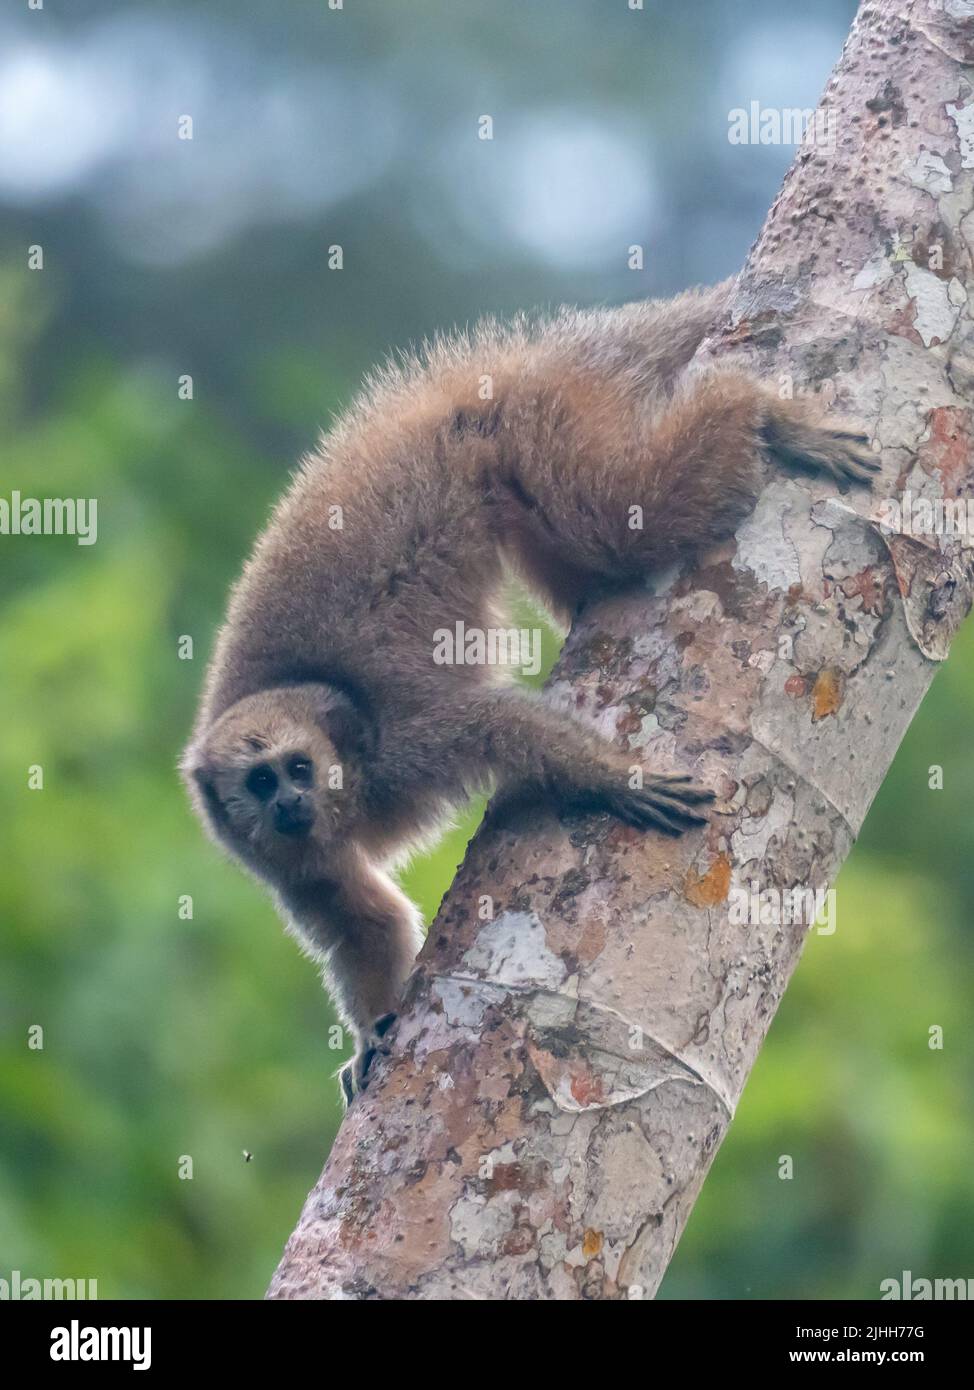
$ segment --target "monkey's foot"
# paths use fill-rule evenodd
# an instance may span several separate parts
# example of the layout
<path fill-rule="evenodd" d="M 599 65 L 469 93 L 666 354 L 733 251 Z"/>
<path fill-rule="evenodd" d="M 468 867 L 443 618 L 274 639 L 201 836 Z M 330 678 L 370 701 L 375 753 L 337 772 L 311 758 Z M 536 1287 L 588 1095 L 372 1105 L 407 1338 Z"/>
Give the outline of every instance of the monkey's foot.
<path fill-rule="evenodd" d="M 772 450 L 784 463 L 826 473 L 834 478 L 844 490 L 853 482 L 871 485 L 874 475 L 880 471 L 881 463 L 869 446 L 870 438 L 868 434 L 853 428 L 795 420 L 785 422 L 775 421 L 769 431 L 769 443 Z"/>
<path fill-rule="evenodd" d="M 389 1012 L 374 1021 L 369 1031 L 360 1036 L 358 1050 L 352 1059 L 343 1066 L 339 1073 L 340 1085 L 346 1106 L 350 1105 L 355 1096 L 367 1088 L 369 1071 L 377 1055 L 388 1055 L 389 1047 L 386 1036 L 399 1016 L 394 1012 Z"/>
<path fill-rule="evenodd" d="M 605 799 L 606 808 L 614 815 L 626 823 L 639 828 L 653 827 L 671 835 L 680 835 L 693 826 L 707 824 L 707 817 L 694 808 L 713 801 L 716 794 L 711 790 L 693 783 L 690 777 L 681 775 L 645 777 L 642 787 L 610 792 Z"/>

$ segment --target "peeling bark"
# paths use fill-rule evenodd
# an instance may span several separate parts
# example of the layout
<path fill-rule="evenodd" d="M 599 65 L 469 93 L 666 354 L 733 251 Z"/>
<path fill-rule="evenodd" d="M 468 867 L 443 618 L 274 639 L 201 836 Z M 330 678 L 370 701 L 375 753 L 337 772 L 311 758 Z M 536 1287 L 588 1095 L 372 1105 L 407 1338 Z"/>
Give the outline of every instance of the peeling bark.
<path fill-rule="evenodd" d="M 971 389 L 974 372 L 974 56 L 974 0 L 881 0 L 863 5 L 823 99 L 832 145 L 803 145 L 744 268 L 730 316 L 699 353 L 699 365 L 739 360 L 770 381 L 821 394 L 845 415 L 862 420 L 882 449 L 884 473 L 874 492 L 839 495 L 818 480 L 774 475 L 738 535 L 646 593 L 598 605 L 575 625 L 546 697 L 589 719 L 652 768 L 691 771 L 721 796 L 707 830 L 674 841 L 602 818 L 557 821 L 541 812 L 481 829 L 433 927 L 388 1057 L 349 1114 L 269 1288 L 271 1298 L 626 1298 L 655 1294 L 800 953 L 808 925 L 734 923 L 729 903 L 735 889 L 823 888 L 834 880 L 911 719 L 972 600 L 972 551 L 957 539 L 889 533 L 889 499 L 960 499 L 974 494 Z"/>

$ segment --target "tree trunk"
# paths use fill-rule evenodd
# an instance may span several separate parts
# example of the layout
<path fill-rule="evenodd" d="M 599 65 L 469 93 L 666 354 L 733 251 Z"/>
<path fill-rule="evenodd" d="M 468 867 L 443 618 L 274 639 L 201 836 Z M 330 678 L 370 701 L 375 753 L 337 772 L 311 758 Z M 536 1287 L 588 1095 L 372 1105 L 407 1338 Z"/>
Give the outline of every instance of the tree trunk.
<path fill-rule="evenodd" d="M 881 445 L 884 470 L 872 496 L 777 472 L 735 538 L 645 592 L 594 606 L 576 623 L 545 697 L 586 717 L 653 769 L 691 771 L 720 794 L 708 828 L 675 841 L 604 817 L 562 821 L 542 812 L 482 827 L 429 935 L 388 1058 L 348 1115 L 268 1291 L 274 1298 L 626 1298 L 655 1294 L 811 927 L 780 911 L 742 922 L 741 899 L 756 890 L 823 889 L 835 879 L 914 712 L 972 599 L 971 551 L 955 539 L 890 534 L 878 522 L 892 498 L 965 498 L 974 488 L 971 440 L 974 130 L 974 0 L 883 0 L 863 4 L 820 109 L 742 273 L 729 319 L 702 348 L 698 363 L 741 361 L 783 391 L 822 393 Z"/>

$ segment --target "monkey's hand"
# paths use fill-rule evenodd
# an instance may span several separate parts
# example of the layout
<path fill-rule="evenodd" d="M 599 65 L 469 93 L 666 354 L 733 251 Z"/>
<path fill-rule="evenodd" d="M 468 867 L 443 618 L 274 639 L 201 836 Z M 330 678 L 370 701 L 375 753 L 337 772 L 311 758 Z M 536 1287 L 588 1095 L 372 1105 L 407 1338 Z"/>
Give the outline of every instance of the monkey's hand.
<path fill-rule="evenodd" d="M 343 1066 L 339 1074 L 340 1085 L 346 1107 L 350 1105 L 355 1096 L 365 1089 L 368 1083 L 368 1073 L 377 1055 L 388 1055 L 389 1049 L 387 1036 L 398 1016 L 395 1012 L 390 1012 L 375 1020 L 368 1031 L 359 1036 L 357 1051 L 352 1059 Z"/>
<path fill-rule="evenodd" d="M 642 787 L 621 789 L 603 794 L 604 804 L 611 813 L 628 824 L 640 828 L 652 827 L 671 835 L 680 835 L 691 827 L 706 824 L 707 819 L 698 808 L 715 799 L 715 793 L 710 789 L 693 783 L 690 777 L 682 775 L 657 775 L 644 778 Z"/>
<path fill-rule="evenodd" d="M 871 484 L 881 465 L 877 456 L 870 450 L 870 436 L 850 424 L 818 418 L 801 404 L 779 402 L 775 407 L 764 430 L 769 450 L 784 464 L 829 474 L 845 491 L 851 483 Z"/>

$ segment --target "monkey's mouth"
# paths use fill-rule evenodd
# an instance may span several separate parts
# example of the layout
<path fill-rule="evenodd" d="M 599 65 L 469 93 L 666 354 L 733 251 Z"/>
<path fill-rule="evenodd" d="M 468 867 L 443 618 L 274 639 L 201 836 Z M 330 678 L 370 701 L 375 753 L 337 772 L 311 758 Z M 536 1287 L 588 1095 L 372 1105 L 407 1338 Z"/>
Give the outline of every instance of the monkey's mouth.
<path fill-rule="evenodd" d="M 289 838 L 306 838 L 310 833 L 314 821 L 313 813 L 298 809 L 291 809 L 279 806 L 275 811 L 274 818 L 274 827 L 277 832 Z"/>

